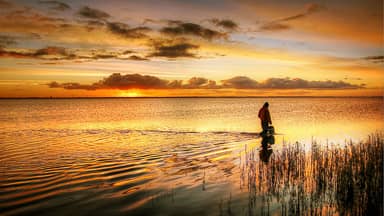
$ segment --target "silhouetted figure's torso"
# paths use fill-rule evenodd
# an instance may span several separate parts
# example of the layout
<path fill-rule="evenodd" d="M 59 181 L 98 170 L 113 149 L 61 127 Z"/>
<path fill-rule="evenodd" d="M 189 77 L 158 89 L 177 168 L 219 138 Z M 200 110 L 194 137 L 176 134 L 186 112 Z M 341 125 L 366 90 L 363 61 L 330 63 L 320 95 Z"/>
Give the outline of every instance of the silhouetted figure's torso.
<path fill-rule="evenodd" d="M 261 124 L 263 131 L 264 134 L 268 129 L 268 124 L 272 124 L 272 123 L 269 110 L 267 106 L 263 106 L 259 111 L 258 116 L 259 117 L 261 121 Z"/>

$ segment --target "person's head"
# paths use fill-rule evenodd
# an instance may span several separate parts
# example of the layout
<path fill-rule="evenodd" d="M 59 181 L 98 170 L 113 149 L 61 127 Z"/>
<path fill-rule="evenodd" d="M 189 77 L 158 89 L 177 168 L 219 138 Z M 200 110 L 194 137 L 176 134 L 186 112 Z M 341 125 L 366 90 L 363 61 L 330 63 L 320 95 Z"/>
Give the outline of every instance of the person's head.
<path fill-rule="evenodd" d="M 269 107 L 269 103 L 267 102 L 265 102 L 263 106 L 263 107 L 268 108 Z"/>

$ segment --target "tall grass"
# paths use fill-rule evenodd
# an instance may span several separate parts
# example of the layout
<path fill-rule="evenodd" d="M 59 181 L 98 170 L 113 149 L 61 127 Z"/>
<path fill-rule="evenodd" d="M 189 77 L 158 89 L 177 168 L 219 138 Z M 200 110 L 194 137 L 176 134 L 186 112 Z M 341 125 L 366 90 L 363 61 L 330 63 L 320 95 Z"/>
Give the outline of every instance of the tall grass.
<path fill-rule="evenodd" d="M 249 194 L 248 209 L 248 215 L 268 215 L 273 207 L 273 212 L 279 211 L 280 215 L 383 215 L 383 149 L 384 137 L 382 133 L 369 136 L 366 142 L 354 143 L 350 141 L 342 145 L 319 145 L 316 141 L 312 141 L 309 150 L 299 143 L 289 145 L 283 144 L 282 148 L 271 155 L 268 162 L 259 161 L 257 148 L 245 149 L 241 166 L 241 186 L 248 189 Z M 265 153 L 266 149 L 262 149 L 259 154 Z"/>

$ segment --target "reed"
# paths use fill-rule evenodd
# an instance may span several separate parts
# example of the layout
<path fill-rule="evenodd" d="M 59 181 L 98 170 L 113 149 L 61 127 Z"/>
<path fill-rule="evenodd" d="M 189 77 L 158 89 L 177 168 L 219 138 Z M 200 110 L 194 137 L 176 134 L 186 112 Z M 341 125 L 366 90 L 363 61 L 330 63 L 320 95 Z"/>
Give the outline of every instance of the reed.
<path fill-rule="evenodd" d="M 248 215 L 269 215 L 271 206 L 278 207 L 281 215 L 383 215 L 383 150 L 384 136 L 380 132 L 369 136 L 365 142 L 356 143 L 349 141 L 341 145 L 319 144 L 313 140 L 308 149 L 301 143 L 289 144 L 284 143 L 282 148 L 272 154 L 267 162 L 263 162 L 257 156 L 258 150 L 254 148 L 246 149 L 242 155 L 240 167 L 240 183 L 242 188 L 247 188 L 249 194 L 248 207 Z"/>

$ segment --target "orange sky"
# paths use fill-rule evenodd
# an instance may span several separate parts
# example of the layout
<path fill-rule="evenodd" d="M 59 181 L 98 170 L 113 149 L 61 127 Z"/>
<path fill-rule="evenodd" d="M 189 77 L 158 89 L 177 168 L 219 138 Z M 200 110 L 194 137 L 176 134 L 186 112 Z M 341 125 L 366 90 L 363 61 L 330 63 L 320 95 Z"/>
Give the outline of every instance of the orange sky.
<path fill-rule="evenodd" d="M 74 1 L 0 1 L 0 97 L 37 97 L 158 96 L 382 96 L 384 87 L 383 26 L 382 0 L 356 1 L 290 1 L 274 0 L 270 1 L 232 0 L 193 1 L 181 0 L 172 0 L 159 3 L 153 0 L 141 1 L 94 1 L 90 2 Z"/>

